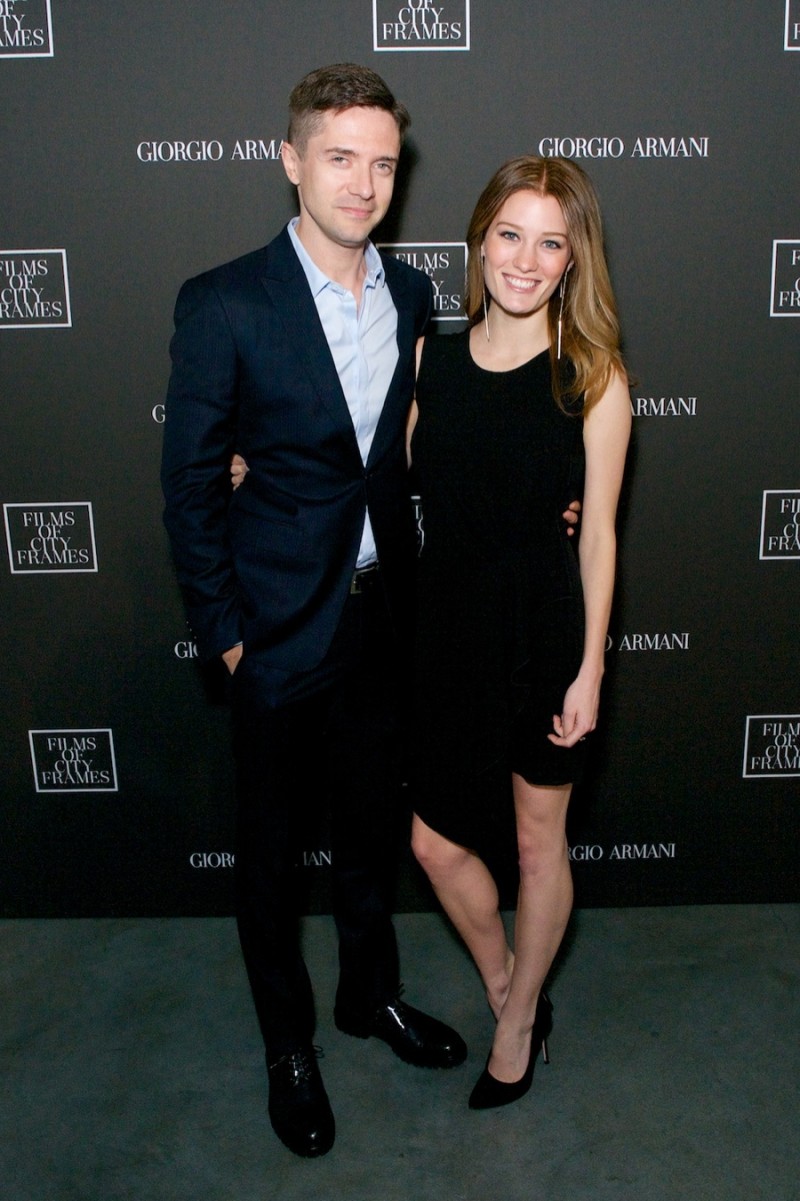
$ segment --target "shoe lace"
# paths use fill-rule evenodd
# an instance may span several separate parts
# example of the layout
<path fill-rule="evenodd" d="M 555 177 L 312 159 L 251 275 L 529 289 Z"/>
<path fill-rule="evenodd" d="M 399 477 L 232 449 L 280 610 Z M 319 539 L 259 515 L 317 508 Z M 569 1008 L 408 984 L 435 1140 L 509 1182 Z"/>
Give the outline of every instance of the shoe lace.
<path fill-rule="evenodd" d="M 324 1058 L 325 1054 L 321 1046 L 312 1043 L 311 1049 L 312 1055 L 308 1054 L 305 1049 L 288 1052 L 269 1064 L 271 1072 L 285 1065 L 290 1069 L 292 1077 L 298 1082 L 306 1081 L 311 1078 L 312 1057 L 318 1060 Z"/>

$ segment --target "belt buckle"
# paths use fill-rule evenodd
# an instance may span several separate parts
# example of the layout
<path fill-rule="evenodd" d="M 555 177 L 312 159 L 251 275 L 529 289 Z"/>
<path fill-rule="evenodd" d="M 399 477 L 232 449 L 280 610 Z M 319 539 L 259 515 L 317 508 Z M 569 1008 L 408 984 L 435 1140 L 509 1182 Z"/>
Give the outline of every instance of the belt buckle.
<path fill-rule="evenodd" d="M 375 563 L 355 571 L 351 580 L 349 592 L 351 596 L 361 595 L 368 580 L 374 577 L 378 570 L 378 564 Z"/>

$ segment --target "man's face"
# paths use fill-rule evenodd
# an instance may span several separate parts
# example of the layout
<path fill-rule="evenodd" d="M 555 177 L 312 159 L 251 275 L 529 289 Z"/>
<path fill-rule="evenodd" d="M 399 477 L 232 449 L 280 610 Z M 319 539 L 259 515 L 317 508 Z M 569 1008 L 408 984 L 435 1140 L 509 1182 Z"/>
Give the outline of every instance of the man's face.
<path fill-rule="evenodd" d="M 298 234 L 309 253 L 323 253 L 333 245 L 348 248 L 360 248 L 387 211 L 391 199 L 400 147 L 398 126 L 390 113 L 380 109 L 353 107 L 337 113 L 327 113 L 319 131 L 309 138 L 302 157 L 289 143 L 284 143 L 282 151 L 284 168 L 290 180 L 297 186 L 300 206 Z"/>

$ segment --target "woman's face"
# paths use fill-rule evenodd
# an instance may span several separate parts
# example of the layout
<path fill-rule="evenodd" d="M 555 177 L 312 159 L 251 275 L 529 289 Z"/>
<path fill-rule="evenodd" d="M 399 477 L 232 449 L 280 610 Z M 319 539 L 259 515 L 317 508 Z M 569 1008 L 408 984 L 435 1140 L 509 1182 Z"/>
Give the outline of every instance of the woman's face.
<path fill-rule="evenodd" d="M 493 301 L 509 314 L 523 316 L 540 311 L 558 286 L 562 276 L 572 260 L 566 221 L 559 203 L 553 196 L 543 196 L 528 189 L 515 192 L 506 200 L 486 232 L 482 246 L 485 285 Z"/>

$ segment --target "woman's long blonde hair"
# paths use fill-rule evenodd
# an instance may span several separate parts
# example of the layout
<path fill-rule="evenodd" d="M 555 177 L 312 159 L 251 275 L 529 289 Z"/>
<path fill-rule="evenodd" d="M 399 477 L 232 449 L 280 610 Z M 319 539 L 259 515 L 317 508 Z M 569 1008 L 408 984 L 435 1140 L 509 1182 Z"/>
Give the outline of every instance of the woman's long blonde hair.
<path fill-rule="evenodd" d="M 559 203 L 566 221 L 573 262 L 565 277 L 561 343 L 563 356 L 571 363 L 575 373 L 568 378 L 557 358 L 556 343 L 561 299 L 557 288 L 547 304 L 554 395 L 558 401 L 583 395 L 585 411 L 602 396 L 615 370 L 626 376 L 620 345 L 619 323 L 605 255 L 601 215 L 595 189 L 585 172 L 574 161 L 560 157 L 528 156 L 513 158 L 500 167 L 480 195 L 467 231 L 468 266 L 464 307 L 471 326 L 480 321 L 483 312 L 484 286 L 481 251 L 485 235 L 506 200 L 515 192 L 528 189 L 543 197 L 552 195 Z"/>

